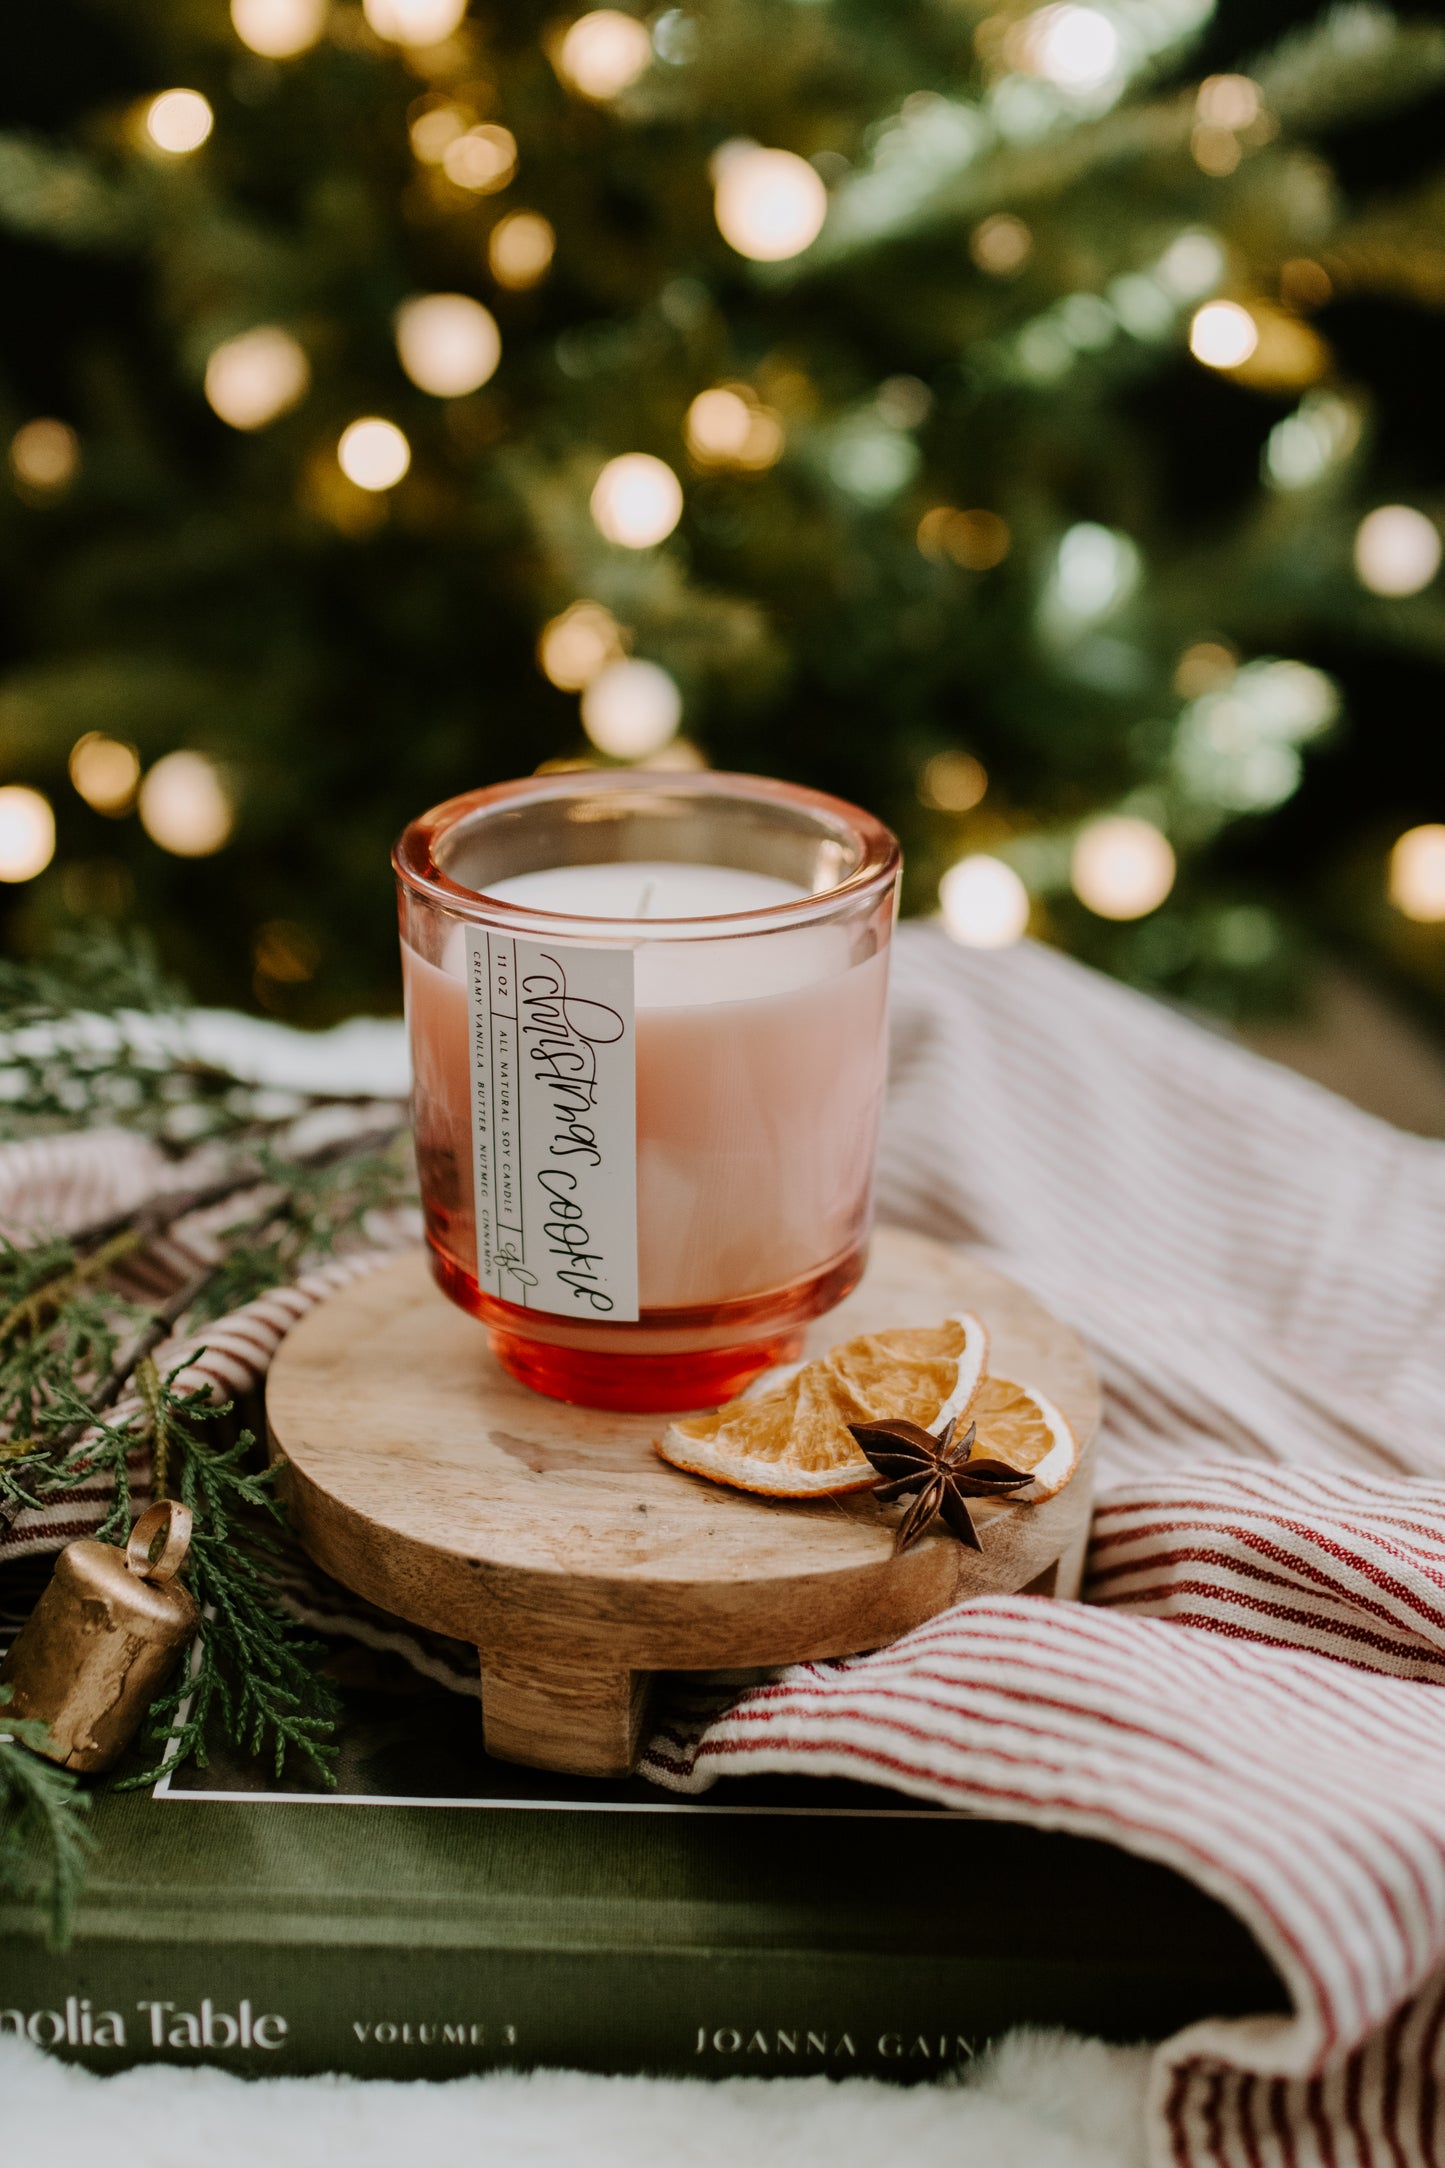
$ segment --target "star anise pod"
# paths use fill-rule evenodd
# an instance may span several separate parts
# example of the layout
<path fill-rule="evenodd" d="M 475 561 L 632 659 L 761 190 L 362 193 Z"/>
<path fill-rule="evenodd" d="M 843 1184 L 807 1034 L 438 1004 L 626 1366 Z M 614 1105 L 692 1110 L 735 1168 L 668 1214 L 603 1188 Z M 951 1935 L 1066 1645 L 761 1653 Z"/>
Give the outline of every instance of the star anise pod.
<path fill-rule="evenodd" d="M 852 1437 L 881 1477 L 872 1492 L 884 1504 L 916 1492 L 895 1536 L 895 1556 L 909 1549 L 939 1517 L 959 1542 L 981 1552 L 982 1544 L 968 1509 L 967 1497 L 1004 1496 L 1029 1484 L 1034 1478 L 998 1460 L 969 1458 L 977 1433 L 973 1423 L 961 1438 L 954 1439 L 958 1420 L 951 1417 L 938 1436 L 905 1418 L 847 1425 Z"/>

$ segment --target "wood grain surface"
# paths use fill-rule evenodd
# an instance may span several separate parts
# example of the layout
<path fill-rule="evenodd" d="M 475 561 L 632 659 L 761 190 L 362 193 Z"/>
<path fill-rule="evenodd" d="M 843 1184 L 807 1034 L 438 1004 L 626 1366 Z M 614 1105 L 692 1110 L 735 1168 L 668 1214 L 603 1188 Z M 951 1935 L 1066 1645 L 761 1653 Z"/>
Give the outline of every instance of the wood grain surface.
<path fill-rule="evenodd" d="M 808 1333 L 809 1356 L 863 1331 L 936 1322 L 962 1307 L 976 1311 L 991 1331 L 993 1371 L 1037 1385 L 1063 1410 L 1085 1450 L 1078 1474 L 1057 1498 L 1040 1505 L 979 1501 L 980 1555 L 935 1532 L 900 1559 L 891 1554 L 896 1513 L 865 1497 L 777 1502 L 725 1489 L 666 1465 L 652 1448 L 665 1418 L 574 1408 L 529 1392 L 493 1361 L 483 1330 L 436 1291 L 420 1250 L 354 1283 L 323 1303 L 284 1340 L 269 1374 L 267 1402 L 272 1451 L 288 1460 L 287 1490 L 305 1547 L 335 1579 L 405 1620 L 475 1642 L 480 1652 L 486 1749 L 502 1758 L 590 1774 L 625 1774 L 635 1760 L 652 1675 L 666 1671 L 761 1668 L 880 1646 L 969 1594 L 1026 1588 L 1069 1597 L 1077 1592 L 1090 1509 L 1099 1388 L 1079 1338 L 1018 1286 L 953 1248 L 898 1230 L 880 1230 L 858 1289 Z"/>

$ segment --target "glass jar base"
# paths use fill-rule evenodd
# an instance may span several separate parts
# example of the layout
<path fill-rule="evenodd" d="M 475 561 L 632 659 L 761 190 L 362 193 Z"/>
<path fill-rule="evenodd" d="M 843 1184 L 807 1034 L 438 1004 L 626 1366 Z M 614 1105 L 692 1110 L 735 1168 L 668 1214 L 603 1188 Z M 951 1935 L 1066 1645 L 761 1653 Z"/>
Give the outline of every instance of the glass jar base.
<path fill-rule="evenodd" d="M 786 1286 L 697 1310 L 646 1310 L 636 1322 L 590 1325 L 504 1303 L 483 1290 L 475 1277 L 431 1237 L 431 1268 L 440 1288 L 454 1303 L 485 1324 L 493 1353 L 507 1372 L 534 1391 L 577 1405 L 637 1413 L 677 1412 L 717 1406 L 770 1366 L 796 1359 L 802 1351 L 804 1326 L 842 1301 L 861 1278 L 868 1249 L 862 1240 L 831 1264 Z"/>
<path fill-rule="evenodd" d="M 608 1354 L 544 1343 L 493 1326 L 488 1329 L 488 1341 L 499 1363 L 518 1381 L 542 1395 L 581 1406 L 623 1412 L 676 1412 L 716 1406 L 734 1395 L 769 1366 L 795 1360 L 802 1352 L 802 1329 L 751 1344 L 675 1354 Z"/>

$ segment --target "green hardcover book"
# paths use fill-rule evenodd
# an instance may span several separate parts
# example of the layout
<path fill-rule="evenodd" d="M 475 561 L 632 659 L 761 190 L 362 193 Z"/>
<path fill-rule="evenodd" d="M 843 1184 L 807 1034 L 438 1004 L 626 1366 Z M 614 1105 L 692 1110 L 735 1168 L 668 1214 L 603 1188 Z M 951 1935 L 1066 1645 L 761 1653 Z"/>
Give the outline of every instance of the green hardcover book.
<path fill-rule="evenodd" d="M 698 1801 L 678 1800 L 640 1781 L 611 1785 L 545 1776 L 484 1758 L 475 1707 L 441 1690 L 350 1691 L 338 1792 L 264 1789 L 254 1770 L 217 1761 L 143 1791 L 107 1793 L 96 1804 L 99 1852 L 68 1951 L 46 1949 L 38 1916 L 15 1904 L 0 1913 L 0 2027 L 102 2070 L 142 2061 L 211 2062 L 253 2073 L 336 2071 L 436 2078 L 497 2066 L 569 2065 L 602 2072 L 937 2075 L 1017 2023 L 1058 2024 L 1119 2039 L 1158 2037 L 1205 2013 L 1283 2008 L 1282 1988 L 1250 1937 L 1229 1914 L 1174 1874 L 1096 1843 L 962 1818 L 863 1787 L 806 1780 L 735 1780 Z"/>

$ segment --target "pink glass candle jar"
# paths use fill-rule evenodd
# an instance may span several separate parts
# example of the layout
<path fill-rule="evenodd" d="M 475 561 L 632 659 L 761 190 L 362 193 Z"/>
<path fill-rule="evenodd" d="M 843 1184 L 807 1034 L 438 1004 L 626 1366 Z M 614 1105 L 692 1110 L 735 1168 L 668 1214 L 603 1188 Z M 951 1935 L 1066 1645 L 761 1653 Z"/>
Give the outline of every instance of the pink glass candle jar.
<path fill-rule="evenodd" d="M 451 800 L 409 825 L 396 848 L 403 967 L 413 1060 L 416 1152 L 433 1270 L 444 1292 L 487 1326 L 497 1358 L 532 1388 L 585 1405 L 643 1410 L 715 1405 L 767 1365 L 796 1355 L 805 1323 L 843 1299 L 863 1270 L 886 1057 L 887 963 L 901 858 L 894 837 L 870 815 L 819 793 L 752 776 L 566 772 L 496 786 Z"/>

